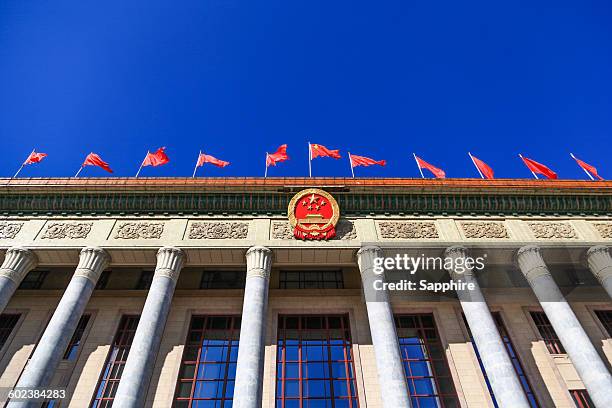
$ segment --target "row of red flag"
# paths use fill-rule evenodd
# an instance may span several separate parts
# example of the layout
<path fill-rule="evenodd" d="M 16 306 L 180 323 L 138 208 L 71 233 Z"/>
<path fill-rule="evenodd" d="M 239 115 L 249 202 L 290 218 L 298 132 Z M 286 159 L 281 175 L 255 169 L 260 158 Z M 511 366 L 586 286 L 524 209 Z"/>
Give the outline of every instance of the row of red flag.
<path fill-rule="evenodd" d="M 309 175 L 312 176 L 311 163 L 314 158 L 327 157 L 338 159 L 342 157 L 338 149 L 330 149 L 320 144 L 309 144 Z M 536 179 L 541 175 L 549 179 L 558 179 L 557 174 L 547 166 L 534 160 L 518 155 Z M 136 175 L 137 178 L 144 166 L 158 166 L 167 164 L 170 160 L 165 151 L 165 146 L 154 152 L 148 151 Z M 386 160 L 377 160 L 367 157 L 352 154 L 348 152 L 350 167 L 354 178 L 354 167 L 375 165 L 386 166 Z M 273 153 L 266 153 L 265 170 L 264 176 L 267 176 L 268 167 L 289 159 L 287 152 L 287 144 L 283 144 Z M 112 173 L 110 165 L 94 152 L 88 154 L 75 176 L 76 178 L 85 166 L 96 166 Z M 435 178 L 446 178 L 446 172 L 413 154 L 421 176 L 425 177 L 423 170 L 427 170 L 432 173 Z M 231 163 L 200 152 L 196 163 L 192 177 L 195 177 L 197 169 L 207 163 L 220 167 L 225 167 Z M 467 152 L 482 179 L 494 179 L 494 171 L 488 164 Z M 571 156 L 576 162 L 592 180 L 604 180 L 599 174 L 595 167 L 577 158 L 570 152 Z M 24 166 L 41 162 L 48 154 L 32 151 L 32 152 L 13 177 L 16 177 Z"/>

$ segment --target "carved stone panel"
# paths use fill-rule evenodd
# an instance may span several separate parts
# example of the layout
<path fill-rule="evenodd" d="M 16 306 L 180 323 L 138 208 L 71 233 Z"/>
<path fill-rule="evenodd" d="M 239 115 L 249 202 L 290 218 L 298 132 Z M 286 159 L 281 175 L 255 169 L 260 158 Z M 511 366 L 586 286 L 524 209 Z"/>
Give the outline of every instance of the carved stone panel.
<path fill-rule="evenodd" d="M 247 237 L 249 224 L 245 222 L 195 222 L 191 224 L 188 235 L 188 239 L 246 239 Z"/>
<path fill-rule="evenodd" d="M 612 223 L 595 223 L 594 225 L 596 229 L 602 238 L 611 239 L 612 239 Z"/>
<path fill-rule="evenodd" d="M 530 222 L 528 224 L 536 239 L 576 239 L 578 238 L 576 233 L 572 226 L 566 223 L 556 222 L 558 223 L 550 222 Z"/>
<path fill-rule="evenodd" d="M 381 238 L 386 239 L 435 239 L 439 238 L 438 231 L 434 222 L 380 222 L 379 226 Z"/>
<path fill-rule="evenodd" d="M 15 223 L 4 222 L 0 223 L 0 239 L 14 239 L 21 229 L 23 225 L 23 223 Z"/>
<path fill-rule="evenodd" d="M 160 239 L 164 229 L 164 223 L 135 222 L 127 222 L 119 225 L 116 230 L 114 237 L 116 239 Z"/>
<path fill-rule="evenodd" d="M 83 239 L 87 237 L 91 230 L 93 223 L 77 223 L 57 222 L 53 222 L 48 224 L 41 238 L 44 239 Z"/>
<path fill-rule="evenodd" d="M 338 221 L 336 228 L 336 236 L 331 240 L 352 240 L 357 239 L 357 234 L 355 226 L 352 221 L 342 219 Z M 271 228 L 271 239 L 290 240 L 295 238 L 289 222 L 285 221 L 273 221 Z"/>
<path fill-rule="evenodd" d="M 497 222 L 461 222 L 460 225 L 464 235 L 466 238 L 479 239 L 505 239 L 509 238 L 508 230 L 503 223 Z"/>

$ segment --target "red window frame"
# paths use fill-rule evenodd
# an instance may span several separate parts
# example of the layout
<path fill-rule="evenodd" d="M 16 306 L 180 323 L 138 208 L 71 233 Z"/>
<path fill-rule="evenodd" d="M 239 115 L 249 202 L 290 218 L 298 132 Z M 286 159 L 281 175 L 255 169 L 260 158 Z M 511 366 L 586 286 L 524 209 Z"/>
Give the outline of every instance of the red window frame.
<path fill-rule="evenodd" d="M 401 355 L 413 408 L 431 407 L 431 401 L 435 400 L 436 407 L 459 407 L 460 404 L 443 347 L 438 332 L 433 314 L 426 313 L 424 314 L 396 314 L 394 318 L 400 346 Z M 433 393 L 419 394 L 416 391 L 425 381 L 432 385 Z M 412 370 L 427 368 L 429 375 L 422 375 Z M 440 385 L 443 380 L 448 392 L 443 392 Z M 417 348 L 423 356 L 415 357 L 414 353 Z M 432 356 L 437 353 L 439 357 Z"/>
<path fill-rule="evenodd" d="M 92 408 L 109 408 L 112 406 L 114 399 L 124 366 L 126 362 L 138 323 L 140 316 L 130 315 L 123 315 L 105 363 L 104 368 L 100 376 L 97 387 L 90 406 Z"/>
<path fill-rule="evenodd" d="M 532 311 L 531 310 L 530 314 L 550 354 L 565 354 L 566 352 L 552 325 L 544 312 Z"/>
<path fill-rule="evenodd" d="M 590 398 L 589 394 L 586 390 L 582 389 L 583 390 L 571 390 L 570 393 L 577 407 L 578 408 L 595 408 L 595 406 Z"/>
<path fill-rule="evenodd" d="M 313 406 L 359 408 L 353 352 L 348 313 L 339 315 L 279 315 L 278 320 L 276 391 L 276 408 L 305 408 Z M 326 395 L 329 390 L 329 396 L 308 396 L 310 387 L 314 382 L 323 386 Z M 319 347 L 312 342 L 320 342 L 322 359 L 309 359 L 309 347 Z M 288 384 L 298 384 L 298 391 L 297 396 L 287 396 Z M 316 371 L 323 371 L 323 376 L 310 377 L 310 373 L 316 365 Z M 297 376 L 288 374 L 290 365 L 297 365 Z M 337 394 L 333 384 L 346 390 L 346 394 Z M 312 324 L 319 318 L 322 324 Z M 338 366 L 342 375 L 337 376 L 333 373 L 338 373 Z M 341 348 L 341 359 L 336 358 Z"/>
<path fill-rule="evenodd" d="M 233 398 L 233 387 L 235 378 L 241 319 L 240 315 L 196 315 L 191 318 L 190 326 L 186 341 L 175 392 L 175 407 L 179 408 L 197 406 L 199 402 L 206 403 L 218 408 L 231 407 Z M 199 385 L 205 383 L 222 383 L 221 397 L 199 397 L 195 395 Z M 223 371 L 223 377 L 217 376 L 209 377 L 208 370 L 209 366 Z M 208 354 L 214 350 L 221 349 L 221 359 L 208 359 Z M 183 385 L 189 387 L 189 397 L 180 395 Z M 195 361 L 191 356 L 196 355 Z M 232 396 L 228 396 L 228 389 Z"/>

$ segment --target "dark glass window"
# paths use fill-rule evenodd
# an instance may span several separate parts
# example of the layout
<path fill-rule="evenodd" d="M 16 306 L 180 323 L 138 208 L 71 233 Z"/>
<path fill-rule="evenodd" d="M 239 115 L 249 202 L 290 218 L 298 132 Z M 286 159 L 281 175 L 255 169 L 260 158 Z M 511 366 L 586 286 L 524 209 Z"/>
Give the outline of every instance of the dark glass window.
<path fill-rule="evenodd" d="M 245 287 L 246 272 L 242 271 L 204 271 L 201 278 L 200 287 L 202 289 L 241 289 Z"/>
<path fill-rule="evenodd" d="M 154 271 L 141 271 L 138 282 L 137 283 L 135 289 L 142 290 L 147 290 L 150 288 L 154 274 Z"/>
<path fill-rule="evenodd" d="M 174 408 L 201 407 L 207 407 L 224 408 L 232 406 L 240 330 L 240 316 L 194 316 L 191 320 L 190 327 L 183 354 L 182 362 L 177 383 Z"/>
<path fill-rule="evenodd" d="M 509 336 L 499 312 L 492 312 L 492 315 L 500 335 L 519 379 L 524 390 L 531 407 L 538 408 L 539 406 L 525 372 L 516 352 L 513 344 Z M 490 394 L 495 407 L 499 407 L 499 406 L 496 400 L 478 350 L 475 343 L 470 329 L 464 316 L 464 322 L 468 332 L 469 336 L 487 385 Z"/>
<path fill-rule="evenodd" d="M 63 357 L 64 360 L 72 360 L 76 359 L 77 353 L 86 327 L 90 319 L 90 315 L 83 315 L 80 319 L 78 323 L 77 327 L 71 339 L 69 344 Z"/>
<path fill-rule="evenodd" d="M 18 321 L 20 317 L 20 314 L 0 314 L 0 349 L 3 347 L 11 334 Z"/>
<path fill-rule="evenodd" d="M 530 312 L 532 318 L 541 336 L 545 343 L 549 353 L 554 354 L 564 354 L 565 350 L 558 337 L 548 318 L 544 312 Z"/>
<path fill-rule="evenodd" d="M 95 408 L 111 408 L 117 389 L 130 349 L 139 320 L 139 316 L 123 316 L 113 342 L 112 347 L 107 358 L 105 365 L 100 377 L 96 392 L 90 407 Z"/>
<path fill-rule="evenodd" d="M 277 349 L 276 396 L 276 408 L 308 407 L 343 408 L 347 407 L 354 408 L 359 406 L 356 388 L 355 371 L 349 324 L 347 315 L 310 315 L 292 316 L 279 316 Z"/>
<path fill-rule="evenodd" d="M 571 390 L 570 393 L 575 403 L 577 408 L 595 408 L 595 406 L 591 400 L 587 391 L 585 390 Z"/>
<path fill-rule="evenodd" d="M 280 270 L 280 276 L 279 287 L 282 289 L 343 289 L 344 287 L 343 275 L 342 270 L 312 271 L 286 271 Z"/>
<path fill-rule="evenodd" d="M 442 344 L 438 335 L 433 316 L 432 314 L 405 314 L 395 316 L 395 320 L 402 358 L 413 407 L 456 407 L 460 406 Z"/>
<path fill-rule="evenodd" d="M 96 284 L 95 289 L 97 290 L 106 289 L 109 279 L 111 271 L 103 271 L 100 276 Z"/>
<path fill-rule="evenodd" d="M 19 286 L 19 289 L 38 289 L 41 287 L 44 280 L 48 273 L 48 271 L 33 270 L 27 273 Z"/>
<path fill-rule="evenodd" d="M 603 310 L 601 311 L 595 311 L 595 313 L 607 332 L 608 336 L 612 336 L 612 310 Z"/>

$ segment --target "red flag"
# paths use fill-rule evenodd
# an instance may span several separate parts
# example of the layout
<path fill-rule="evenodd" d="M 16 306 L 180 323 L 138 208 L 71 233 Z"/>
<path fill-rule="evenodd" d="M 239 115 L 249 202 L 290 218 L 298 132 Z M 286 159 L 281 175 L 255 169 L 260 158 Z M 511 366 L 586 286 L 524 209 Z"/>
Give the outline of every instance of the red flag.
<path fill-rule="evenodd" d="M 329 157 L 337 159 L 340 159 L 341 157 L 339 150 L 331 150 L 322 145 L 318 144 L 310 144 L 311 154 L 311 159 L 319 157 Z"/>
<path fill-rule="evenodd" d="M 108 163 L 102 160 L 99 155 L 96 154 L 92 152 L 86 158 L 82 165 L 82 167 L 89 165 L 93 166 L 97 166 L 100 167 L 108 172 L 112 173 L 113 172 Z"/>
<path fill-rule="evenodd" d="M 32 151 L 32 153 L 28 156 L 27 160 L 22 164 L 27 165 L 35 163 L 38 163 L 43 160 L 43 158 L 47 156 L 47 154 L 45 153 L 38 153 L 34 151 Z"/>
<path fill-rule="evenodd" d="M 205 163 L 209 163 L 214 165 L 218 167 L 224 167 L 230 164 L 230 162 L 224 161 L 216 158 L 210 155 L 207 155 L 203 153 L 200 153 L 199 156 L 196 167 L 202 167 Z"/>
<path fill-rule="evenodd" d="M 419 167 L 424 168 L 428 170 L 432 173 L 433 173 L 436 178 L 445 178 L 445 173 L 443 170 L 436 167 L 421 159 L 417 156 L 415 154 L 415 158 Z"/>
<path fill-rule="evenodd" d="M 494 179 L 494 173 L 491 167 L 489 166 L 484 162 L 474 156 L 470 154 L 469 154 L 474 164 L 479 170 L 485 178 L 490 179 Z"/>
<path fill-rule="evenodd" d="M 276 166 L 276 162 L 281 162 L 289 159 L 289 157 L 286 152 L 287 148 L 287 144 L 283 144 L 278 148 L 276 152 L 271 154 L 267 152 L 266 163 L 266 167 L 272 166 Z"/>
<path fill-rule="evenodd" d="M 605 180 L 600 176 L 598 174 L 597 169 L 593 166 L 577 158 L 572 154 L 571 153 L 572 158 L 574 158 L 578 165 L 584 170 L 599 180 Z"/>
<path fill-rule="evenodd" d="M 157 166 L 166 164 L 170 161 L 168 156 L 164 153 L 165 147 L 161 147 L 154 153 L 148 152 L 143 162 L 142 166 Z"/>
<path fill-rule="evenodd" d="M 386 160 L 380 160 L 378 161 L 367 157 L 349 154 L 350 161 L 352 167 L 363 166 L 377 165 L 384 166 L 386 165 Z"/>
<path fill-rule="evenodd" d="M 543 175 L 550 179 L 557 179 L 558 177 L 555 172 L 544 165 L 533 160 L 520 156 L 525 165 L 529 168 L 528 169 L 534 173 Z"/>

